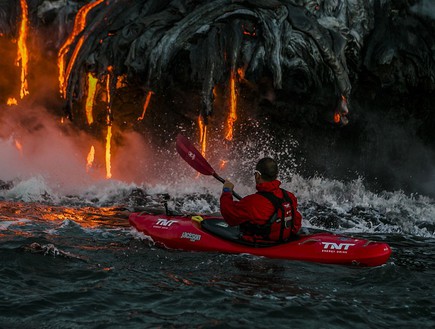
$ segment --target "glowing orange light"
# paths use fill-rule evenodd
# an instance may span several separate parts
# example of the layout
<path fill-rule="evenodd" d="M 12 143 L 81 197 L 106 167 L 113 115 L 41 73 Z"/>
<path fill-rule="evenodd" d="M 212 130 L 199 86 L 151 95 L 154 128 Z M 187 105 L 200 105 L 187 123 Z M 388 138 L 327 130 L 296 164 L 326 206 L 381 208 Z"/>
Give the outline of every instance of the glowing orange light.
<path fill-rule="evenodd" d="M 237 101 L 236 80 L 236 75 L 234 71 L 231 72 L 230 83 L 230 98 L 229 111 L 229 115 L 227 119 L 227 129 L 226 133 L 225 138 L 226 139 L 230 141 L 233 139 L 233 128 L 234 124 L 237 119 L 237 115 L 236 111 L 237 107 Z"/>
<path fill-rule="evenodd" d="M 246 35 L 254 37 L 256 36 L 255 27 L 251 30 L 253 31 L 248 31 L 246 28 L 246 26 L 242 25 L 243 29 L 243 34 Z"/>
<path fill-rule="evenodd" d="M 110 114 L 111 110 L 111 75 L 113 70 L 112 66 L 109 66 L 107 67 L 108 73 L 106 77 L 106 95 L 107 109 Z"/>
<path fill-rule="evenodd" d="M 149 104 L 152 94 L 154 94 L 155 93 L 151 91 L 150 90 L 147 94 L 146 100 L 144 104 L 142 115 L 136 120 L 140 121 L 143 120 L 144 116 L 149 105 Z"/>
<path fill-rule="evenodd" d="M 80 50 L 82 46 L 84 41 L 84 37 L 82 36 L 78 41 L 71 57 L 70 61 L 69 61 L 65 72 L 62 78 L 61 87 L 61 94 L 65 99 L 68 85 L 67 80 L 70 75 L 76 59 L 79 51 Z"/>
<path fill-rule="evenodd" d="M 86 103 L 86 115 L 88 124 L 91 125 L 93 122 L 93 109 L 94 101 L 96 90 L 98 79 L 94 77 L 93 77 L 91 73 L 89 73 L 88 76 L 88 89 Z"/>
<path fill-rule="evenodd" d="M 334 123 L 339 123 L 346 124 L 347 122 L 346 114 L 347 115 L 348 114 L 347 99 L 344 95 L 341 95 L 341 100 L 339 105 L 334 114 L 334 119 L 333 117 Z"/>
<path fill-rule="evenodd" d="M 203 119 L 201 115 L 198 118 L 198 122 L 200 134 L 201 153 L 205 158 L 207 144 L 206 140 L 207 134 L 207 125 L 205 124 Z"/>
<path fill-rule="evenodd" d="M 228 162 L 228 160 L 221 160 L 220 162 L 220 166 L 219 164 L 220 169 L 223 169 L 226 165 Z"/>
<path fill-rule="evenodd" d="M 237 73 L 239 77 L 239 79 L 244 80 L 245 76 L 245 70 L 242 68 L 238 68 L 237 71 Z"/>
<path fill-rule="evenodd" d="M 15 142 L 15 146 L 22 156 L 23 149 L 22 144 L 17 140 L 13 141 Z"/>
<path fill-rule="evenodd" d="M 107 128 L 106 147 L 106 152 L 105 156 L 106 162 L 106 179 L 110 179 L 112 177 L 111 168 L 111 145 L 112 131 L 112 127 L 110 124 Z"/>
<path fill-rule="evenodd" d="M 116 89 L 122 88 L 127 86 L 126 77 L 126 75 L 120 75 L 122 76 L 118 76 L 117 79 L 116 85 Z"/>
<path fill-rule="evenodd" d="M 80 8 L 76 15 L 73 30 L 69 37 L 62 46 L 59 51 L 58 57 L 59 79 L 59 83 L 61 95 L 64 97 L 66 96 L 67 83 L 67 79 L 70 74 L 76 58 L 79 51 L 82 46 L 84 40 L 83 36 L 78 40 L 77 44 L 66 69 L 65 70 L 66 64 L 65 59 L 66 55 L 70 49 L 71 45 L 77 36 L 83 31 L 86 26 L 86 21 L 88 13 L 95 7 L 105 0 L 97 0 L 87 4 Z"/>
<path fill-rule="evenodd" d="M 88 173 L 93 164 L 95 156 L 95 150 L 94 146 L 91 146 L 91 148 L 87 156 L 86 172 L 87 171 Z"/>
<path fill-rule="evenodd" d="M 28 8 L 26 0 L 20 0 L 21 12 L 21 22 L 19 32 L 18 44 L 17 61 L 17 66 L 21 66 L 21 79 L 20 98 L 22 99 L 29 94 L 28 87 L 27 77 L 28 63 L 28 52 L 26 43 L 27 39 L 28 29 Z"/>
<path fill-rule="evenodd" d="M 111 83 L 110 85 L 111 79 L 112 69 L 113 69 L 110 65 L 107 69 L 108 73 L 106 77 L 106 87 L 107 115 L 106 119 L 107 125 L 106 150 L 105 156 L 106 162 L 106 179 L 110 179 L 112 177 L 111 168 L 111 143 L 112 133 L 111 110 Z"/>
<path fill-rule="evenodd" d="M 16 99 L 14 98 L 8 98 L 7 103 L 8 107 L 9 106 L 17 105 L 18 103 Z"/>

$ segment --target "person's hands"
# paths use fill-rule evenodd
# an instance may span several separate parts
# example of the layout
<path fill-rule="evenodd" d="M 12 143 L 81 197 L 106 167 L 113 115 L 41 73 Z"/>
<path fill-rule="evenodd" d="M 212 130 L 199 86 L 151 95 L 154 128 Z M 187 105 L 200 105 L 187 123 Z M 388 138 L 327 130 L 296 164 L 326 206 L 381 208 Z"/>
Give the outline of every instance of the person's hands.
<path fill-rule="evenodd" d="M 223 189 L 224 191 L 229 190 L 227 191 L 232 192 L 233 188 L 234 188 L 234 184 L 228 180 L 226 180 L 223 185 Z"/>

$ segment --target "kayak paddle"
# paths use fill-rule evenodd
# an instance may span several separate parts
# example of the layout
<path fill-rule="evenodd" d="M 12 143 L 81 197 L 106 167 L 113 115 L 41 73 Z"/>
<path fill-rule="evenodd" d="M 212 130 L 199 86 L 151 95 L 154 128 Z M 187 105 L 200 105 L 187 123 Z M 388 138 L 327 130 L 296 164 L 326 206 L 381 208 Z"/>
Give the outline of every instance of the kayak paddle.
<path fill-rule="evenodd" d="M 176 149 L 180 156 L 193 168 L 202 174 L 212 176 L 224 184 L 225 181 L 226 180 L 219 176 L 207 161 L 202 155 L 190 142 L 184 135 L 178 134 L 176 141 Z M 233 196 L 239 200 L 242 198 L 238 194 L 232 191 Z"/>

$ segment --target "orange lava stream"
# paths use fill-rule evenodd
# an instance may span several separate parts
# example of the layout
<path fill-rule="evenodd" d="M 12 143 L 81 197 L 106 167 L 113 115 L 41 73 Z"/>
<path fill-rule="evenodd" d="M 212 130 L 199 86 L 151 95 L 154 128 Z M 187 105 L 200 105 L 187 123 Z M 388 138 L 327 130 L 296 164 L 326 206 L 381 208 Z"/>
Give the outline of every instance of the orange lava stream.
<path fill-rule="evenodd" d="M 70 75 L 76 59 L 79 52 L 82 46 L 84 41 L 84 37 L 82 36 L 78 41 L 71 56 L 71 58 L 69 62 L 65 72 L 61 79 L 59 78 L 62 97 L 66 98 L 66 93 L 68 85 L 67 80 Z M 59 72 L 61 69 L 60 67 Z"/>
<path fill-rule="evenodd" d="M 106 151 L 105 155 L 106 163 L 106 179 L 110 179 L 112 177 L 111 168 L 111 143 L 112 133 L 111 110 L 111 90 L 110 86 L 111 82 L 111 76 L 113 68 L 110 66 L 106 69 L 108 69 L 108 73 L 106 77 L 106 87 L 107 115 L 106 119 L 107 125 L 106 148 L 105 146 Z"/>
<path fill-rule="evenodd" d="M 234 124 L 237 119 L 237 112 L 236 114 L 237 106 L 237 101 L 236 80 L 236 74 L 233 70 L 231 73 L 230 82 L 230 94 L 229 115 L 227 121 L 227 130 L 224 138 L 230 141 L 233 139 L 233 128 Z"/>
<path fill-rule="evenodd" d="M 91 148 L 87 156 L 86 172 L 87 171 L 88 173 L 93 164 L 95 156 L 95 150 L 94 146 L 91 146 Z"/>
<path fill-rule="evenodd" d="M 106 147 L 106 152 L 105 156 L 106 162 L 106 179 L 110 179 L 112 177 L 111 168 L 111 146 L 112 130 L 112 126 L 110 125 L 109 124 L 107 128 Z"/>
<path fill-rule="evenodd" d="M 199 128 L 200 134 L 201 154 L 205 157 L 206 153 L 207 143 L 206 139 L 207 135 L 207 126 L 204 122 L 202 117 L 201 114 L 198 118 L 198 119 Z"/>
<path fill-rule="evenodd" d="M 27 78 L 28 72 L 28 51 L 26 42 L 28 33 L 28 8 L 26 0 L 20 0 L 21 12 L 21 22 L 19 32 L 18 44 L 17 61 L 17 66 L 21 66 L 21 77 L 20 98 L 22 99 L 29 94 Z"/>
<path fill-rule="evenodd" d="M 17 140 L 13 141 L 15 142 L 15 146 L 19 152 L 22 157 L 23 154 L 23 148 L 21 143 Z"/>
<path fill-rule="evenodd" d="M 106 94 L 107 110 L 110 115 L 111 112 L 111 85 L 110 87 L 111 79 L 111 75 L 113 70 L 112 66 L 108 66 L 110 67 L 107 67 L 108 73 L 106 77 Z M 108 117 L 108 124 L 110 121 L 110 117 Z"/>
<path fill-rule="evenodd" d="M 79 51 L 82 46 L 83 42 L 83 36 L 79 39 L 66 69 L 65 70 L 66 65 L 65 58 L 66 55 L 70 49 L 71 45 L 77 36 L 85 29 L 87 16 L 90 11 L 105 0 L 96 0 L 95 2 L 91 2 L 88 4 L 80 8 L 76 15 L 73 30 L 72 32 L 60 49 L 58 55 L 59 81 L 61 95 L 65 98 L 66 94 L 67 85 L 66 81 L 70 74 L 76 58 Z"/>
<path fill-rule="evenodd" d="M 89 73 L 88 76 L 88 89 L 86 103 L 86 116 L 88 124 L 90 125 L 94 122 L 93 115 L 93 111 L 94 101 L 96 90 L 98 79 L 94 77 L 93 77 L 91 73 Z"/>
<path fill-rule="evenodd" d="M 151 91 L 149 91 L 147 95 L 146 100 L 144 104 L 142 115 L 136 120 L 140 121 L 143 120 L 144 116 L 149 105 L 149 103 L 151 99 L 151 96 L 155 93 Z"/>

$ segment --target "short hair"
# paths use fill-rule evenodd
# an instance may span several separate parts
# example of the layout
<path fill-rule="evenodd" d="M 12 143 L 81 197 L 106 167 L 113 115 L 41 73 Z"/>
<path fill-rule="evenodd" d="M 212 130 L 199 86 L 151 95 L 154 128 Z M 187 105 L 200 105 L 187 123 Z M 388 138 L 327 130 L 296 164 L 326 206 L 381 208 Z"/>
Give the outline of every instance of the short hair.
<path fill-rule="evenodd" d="M 275 160 L 269 157 L 266 157 L 259 160 L 256 166 L 256 171 L 257 169 L 260 173 L 263 179 L 267 181 L 272 181 L 276 179 L 278 175 L 278 166 Z"/>

